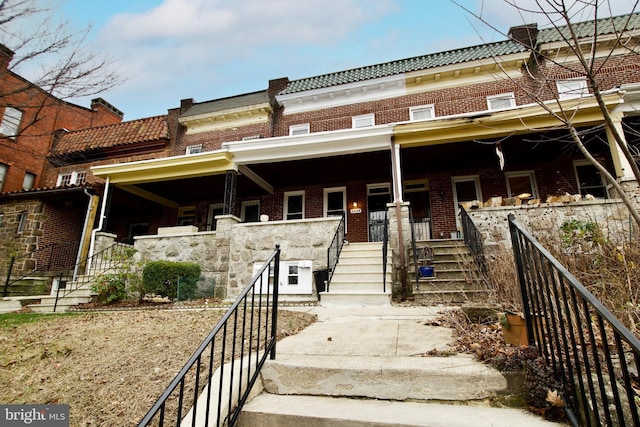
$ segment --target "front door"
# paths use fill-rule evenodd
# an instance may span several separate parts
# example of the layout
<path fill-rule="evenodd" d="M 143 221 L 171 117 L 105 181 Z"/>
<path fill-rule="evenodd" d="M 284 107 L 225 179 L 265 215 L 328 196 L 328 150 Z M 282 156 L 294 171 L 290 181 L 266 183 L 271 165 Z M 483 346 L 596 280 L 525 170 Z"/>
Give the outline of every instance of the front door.
<path fill-rule="evenodd" d="M 461 229 L 460 216 L 459 214 L 460 210 L 460 204 L 465 202 L 482 201 L 482 197 L 480 189 L 480 185 L 479 176 L 475 175 L 471 176 L 456 177 L 452 178 L 454 199 L 456 215 L 456 224 L 459 231 Z"/>
<path fill-rule="evenodd" d="M 391 202 L 390 184 L 376 184 L 368 186 L 368 194 L 367 201 L 369 233 L 369 242 L 380 242 L 384 240 L 384 229 L 387 216 L 387 204 Z"/>

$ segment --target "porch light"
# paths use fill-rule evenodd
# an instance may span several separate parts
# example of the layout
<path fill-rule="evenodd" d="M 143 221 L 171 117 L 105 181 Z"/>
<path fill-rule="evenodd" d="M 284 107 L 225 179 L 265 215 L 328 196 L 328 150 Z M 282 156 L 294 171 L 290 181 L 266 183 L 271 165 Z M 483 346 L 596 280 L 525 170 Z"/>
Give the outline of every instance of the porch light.
<path fill-rule="evenodd" d="M 354 201 L 352 204 L 353 209 L 354 208 L 358 208 L 358 202 Z"/>

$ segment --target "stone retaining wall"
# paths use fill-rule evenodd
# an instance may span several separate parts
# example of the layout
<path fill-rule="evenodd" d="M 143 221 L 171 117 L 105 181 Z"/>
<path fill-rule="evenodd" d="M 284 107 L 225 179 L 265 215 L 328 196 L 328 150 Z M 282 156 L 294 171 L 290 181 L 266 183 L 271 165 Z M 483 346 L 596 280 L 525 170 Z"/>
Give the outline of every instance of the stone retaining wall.
<path fill-rule="evenodd" d="M 513 213 L 518 221 L 536 237 L 542 237 L 546 235 L 559 235 L 561 224 L 566 220 L 578 219 L 597 223 L 605 236 L 614 241 L 623 242 L 638 235 L 628 211 L 622 202 L 615 200 L 602 201 L 543 204 L 532 206 L 527 205 L 490 208 L 471 209 L 467 211 L 472 220 L 481 233 L 486 251 L 490 252 L 492 248 L 501 244 L 510 247 L 511 243 L 509 233 L 507 215 Z"/>
<path fill-rule="evenodd" d="M 182 261 L 194 262 L 200 265 L 202 272 L 201 280 L 198 284 L 199 289 L 204 290 L 214 286 L 216 296 L 222 298 L 235 298 L 253 277 L 253 264 L 265 261 L 278 243 L 281 248 L 281 261 L 311 260 L 313 271 L 326 268 L 327 249 L 341 219 L 337 217 L 292 221 L 280 221 L 253 223 L 240 223 L 240 219 L 231 215 L 216 216 L 217 226 L 216 232 L 197 232 L 196 227 L 173 227 L 160 230 L 158 235 L 148 236 L 139 236 L 135 238 L 136 255 L 140 261 L 157 260 Z"/>

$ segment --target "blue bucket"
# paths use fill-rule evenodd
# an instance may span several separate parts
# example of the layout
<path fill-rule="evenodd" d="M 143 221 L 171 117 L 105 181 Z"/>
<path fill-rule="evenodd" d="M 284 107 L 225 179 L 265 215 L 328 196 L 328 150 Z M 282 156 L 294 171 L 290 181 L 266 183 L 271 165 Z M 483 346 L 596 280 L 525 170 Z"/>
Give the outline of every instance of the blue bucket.
<path fill-rule="evenodd" d="M 419 269 L 420 275 L 423 277 L 433 277 L 434 273 L 434 268 L 431 266 L 420 266 Z"/>

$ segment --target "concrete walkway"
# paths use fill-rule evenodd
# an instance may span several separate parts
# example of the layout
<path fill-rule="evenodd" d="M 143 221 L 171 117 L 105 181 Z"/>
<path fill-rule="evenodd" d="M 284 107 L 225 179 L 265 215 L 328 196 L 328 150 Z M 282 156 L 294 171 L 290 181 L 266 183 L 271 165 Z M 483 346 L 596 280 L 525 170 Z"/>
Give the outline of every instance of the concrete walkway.
<path fill-rule="evenodd" d="M 367 425 L 424 426 L 483 426 L 506 425 L 531 426 L 555 425 L 519 409 L 490 407 L 491 398 L 506 392 L 507 382 L 499 372 L 467 355 L 459 354 L 447 357 L 425 356 L 429 351 L 446 352 L 453 341 L 450 328 L 429 326 L 443 308 L 386 306 L 376 307 L 318 307 L 284 308 L 317 314 L 318 321 L 294 336 L 288 337 L 278 343 L 276 360 L 267 362 L 262 372 L 264 391 L 247 404 L 240 418 L 239 426 L 363 426 Z"/>

